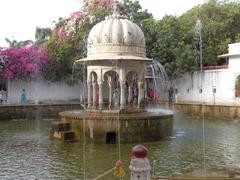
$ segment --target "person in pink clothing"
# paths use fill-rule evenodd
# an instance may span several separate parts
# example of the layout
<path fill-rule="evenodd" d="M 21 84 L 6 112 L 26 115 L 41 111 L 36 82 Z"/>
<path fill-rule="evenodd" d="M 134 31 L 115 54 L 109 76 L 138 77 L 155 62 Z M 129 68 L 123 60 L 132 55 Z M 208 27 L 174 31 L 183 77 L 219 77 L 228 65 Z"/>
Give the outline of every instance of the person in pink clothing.
<path fill-rule="evenodd" d="M 154 97 L 154 91 L 151 87 L 149 94 L 150 98 L 153 99 Z"/>

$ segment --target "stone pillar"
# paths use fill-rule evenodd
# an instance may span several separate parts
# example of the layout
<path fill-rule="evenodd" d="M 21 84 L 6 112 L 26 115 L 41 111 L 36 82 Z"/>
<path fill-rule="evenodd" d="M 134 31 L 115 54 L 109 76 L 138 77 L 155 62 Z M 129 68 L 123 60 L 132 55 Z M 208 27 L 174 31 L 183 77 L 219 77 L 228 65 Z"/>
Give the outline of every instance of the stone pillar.
<path fill-rule="evenodd" d="M 126 107 L 126 89 L 125 91 L 126 87 L 125 83 L 127 83 L 125 81 L 121 81 L 120 84 L 121 91 L 120 98 L 120 108 L 122 109 Z"/>
<path fill-rule="evenodd" d="M 146 147 L 142 145 L 136 145 L 138 146 L 134 146 L 132 150 L 132 157 L 129 168 L 131 173 L 131 177 L 130 180 L 150 180 L 151 178 L 150 172 L 151 168 L 149 161 L 147 157 L 148 151 Z"/>
<path fill-rule="evenodd" d="M 109 109 L 111 109 L 112 105 L 112 99 L 113 91 L 113 87 L 111 79 L 110 78 L 108 82 L 109 88 Z"/>
<path fill-rule="evenodd" d="M 94 108 L 96 108 L 97 102 L 97 97 L 96 99 L 97 95 L 97 90 L 96 92 L 97 88 L 97 85 L 94 81 L 92 84 L 92 96 L 93 102 L 92 103 Z"/>
<path fill-rule="evenodd" d="M 131 104 L 132 100 L 132 87 L 133 86 L 129 85 L 128 90 L 128 103 Z"/>
<path fill-rule="evenodd" d="M 88 108 L 91 108 L 92 104 L 92 82 L 90 81 L 87 82 L 88 88 Z"/>
<path fill-rule="evenodd" d="M 143 83 L 144 82 L 140 81 L 138 83 L 138 108 L 142 108 L 144 104 L 143 105 L 144 94 Z"/>
<path fill-rule="evenodd" d="M 99 90 L 99 100 L 98 98 L 99 109 L 103 109 L 103 82 L 101 81 L 98 82 Z"/>

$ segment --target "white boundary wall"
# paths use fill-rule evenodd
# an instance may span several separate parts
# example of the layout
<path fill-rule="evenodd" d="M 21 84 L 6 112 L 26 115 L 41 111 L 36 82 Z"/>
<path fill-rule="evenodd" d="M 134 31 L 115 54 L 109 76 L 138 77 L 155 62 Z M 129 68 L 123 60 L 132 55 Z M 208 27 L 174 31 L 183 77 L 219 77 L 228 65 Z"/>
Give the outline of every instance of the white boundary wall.
<path fill-rule="evenodd" d="M 175 81 L 178 91 L 178 101 L 186 102 L 190 102 L 218 104 L 233 104 L 238 102 L 238 98 L 235 97 L 235 84 L 236 74 L 232 72 L 229 71 L 229 69 L 223 69 L 221 70 L 211 70 L 200 72 L 195 72 L 192 74 L 186 74 L 182 77 L 178 79 Z M 214 93 L 214 88 L 216 89 L 216 93 Z M 202 89 L 202 93 L 201 94 L 200 89 Z"/>
<path fill-rule="evenodd" d="M 205 70 L 201 73 L 200 71 L 196 71 L 191 74 L 186 74 L 179 78 L 174 81 L 178 90 L 178 93 L 176 97 L 177 101 L 182 102 L 210 103 L 211 104 L 234 104 L 232 105 L 240 104 L 240 99 L 235 97 L 235 84 L 237 76 L 240 75 L 240 43 L 236 43 L 234 44 L 229 44 L 229 54 L 223 55 L 223 57 L 229 58 L 229 64 L 227 69 L 209 70 Z M 212 92 L 215 87 L 216 89 L 216 93 Z M 200 93 L 200 89 L 202 89 L 202 93 Z"/>
<path fill-rule="evenodd" d="M 18 103 L 20 102 L 22 90 L 25 89 L 26 91 L 27 96 L 27 100 L 36 103 L 40 101 L 62 100 L 66 100 L 79 99 L 84 96 L 84 92 L 81 87 L 83 85 L 77 84 L 79 85 L 70 86 L 63 82 L 53 82 L 55 83 L 40 80 L 38 81 L 29 81 L 31 82 L 17 80 L 19 81 L 9 81 L 8 84 L 8 102 L 11 103 Z"/>

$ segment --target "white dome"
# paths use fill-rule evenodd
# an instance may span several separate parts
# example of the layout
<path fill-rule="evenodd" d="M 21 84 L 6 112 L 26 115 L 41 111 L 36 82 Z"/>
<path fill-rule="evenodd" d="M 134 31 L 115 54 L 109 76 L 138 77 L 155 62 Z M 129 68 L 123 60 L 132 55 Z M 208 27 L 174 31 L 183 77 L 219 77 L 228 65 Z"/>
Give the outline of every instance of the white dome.
<path fill-rule="evenodd" d="M 121 59 L 146 60 L 146 51 L 144 34 L 143 33 L 139 26 L 132 22 L 126 19 L 119 15 L 114 14 L 114 15 L 108 17 L 103 21 L 95 25 L 92 29 L 89 34 L 88 41 L 88 51 L 86 59 L 90 60 L 107 59 Z"/>

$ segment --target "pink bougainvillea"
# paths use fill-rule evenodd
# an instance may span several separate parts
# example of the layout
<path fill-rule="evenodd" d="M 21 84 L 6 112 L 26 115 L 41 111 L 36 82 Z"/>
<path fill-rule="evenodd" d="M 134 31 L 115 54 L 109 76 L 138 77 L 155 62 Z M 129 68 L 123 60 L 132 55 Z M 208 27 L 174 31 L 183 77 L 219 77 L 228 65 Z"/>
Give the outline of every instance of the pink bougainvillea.
<path fill-rule="evenodd" d="M 47 64 L 48 60 L 47 51 L 44 46 L 41 46 L 41 47 L 33 45 L 33 46 L 29 47 L 19 48 L 20 49 L 10 48 L 4 49 L 0 51 L 0 58 L 4 63 L 4 68 L 0 73 L 0 77 L 6 79 L 6 80 L 21 79 L 25 79 L 27 80 L 36 78 L 41 70 L 42 66 L 43 65 Z"/>
<path fill-rule="evenodd" d="M 83 10 L 79 11 L 77 11 L 72 13 L 69 18 L 61 20 L 61 22 L 56 25 L 53 30 L 53 31 L 57 36 L 60 39 L 58 40 L 67 41 L 72 41 L 74 39 L 74 35 L 79 27 L 84 23 L 84 19 L 87 15 L 87 12 Z"/>
<path fill-rule="evenodd" d="M 99 0 L 99 4 L 102 6 L 107 8 L 112 7 L 112 5 L 115 0 Z"/>
<path fill-rule="evenodd" d="M 70 41 L 74 40 L 74 36 L 78 30 L 84 22 L 86 16 L 87 17 L 88 16 L 90 11 L 92 11 L 96 8 L 100 8 L 107 9 L 111 8 L 115 0 L 84 0 L 84 5 L 82 9 L 78 11 L 71 13 L 69 17 L 65 19 L 63 19 L 59 22 L 56 25 L 53 29 L 53 32 L 56 34 L 60 41 Z"/>
<path fill-rule="evenodd" d="M 113 2 L 117 1 L 115 0 L 84 0 L 84 4 L 85 8 L 89 10 L 90 9 L 97 6 L 99 7 L 108 8 L 112 7 Z"/>

